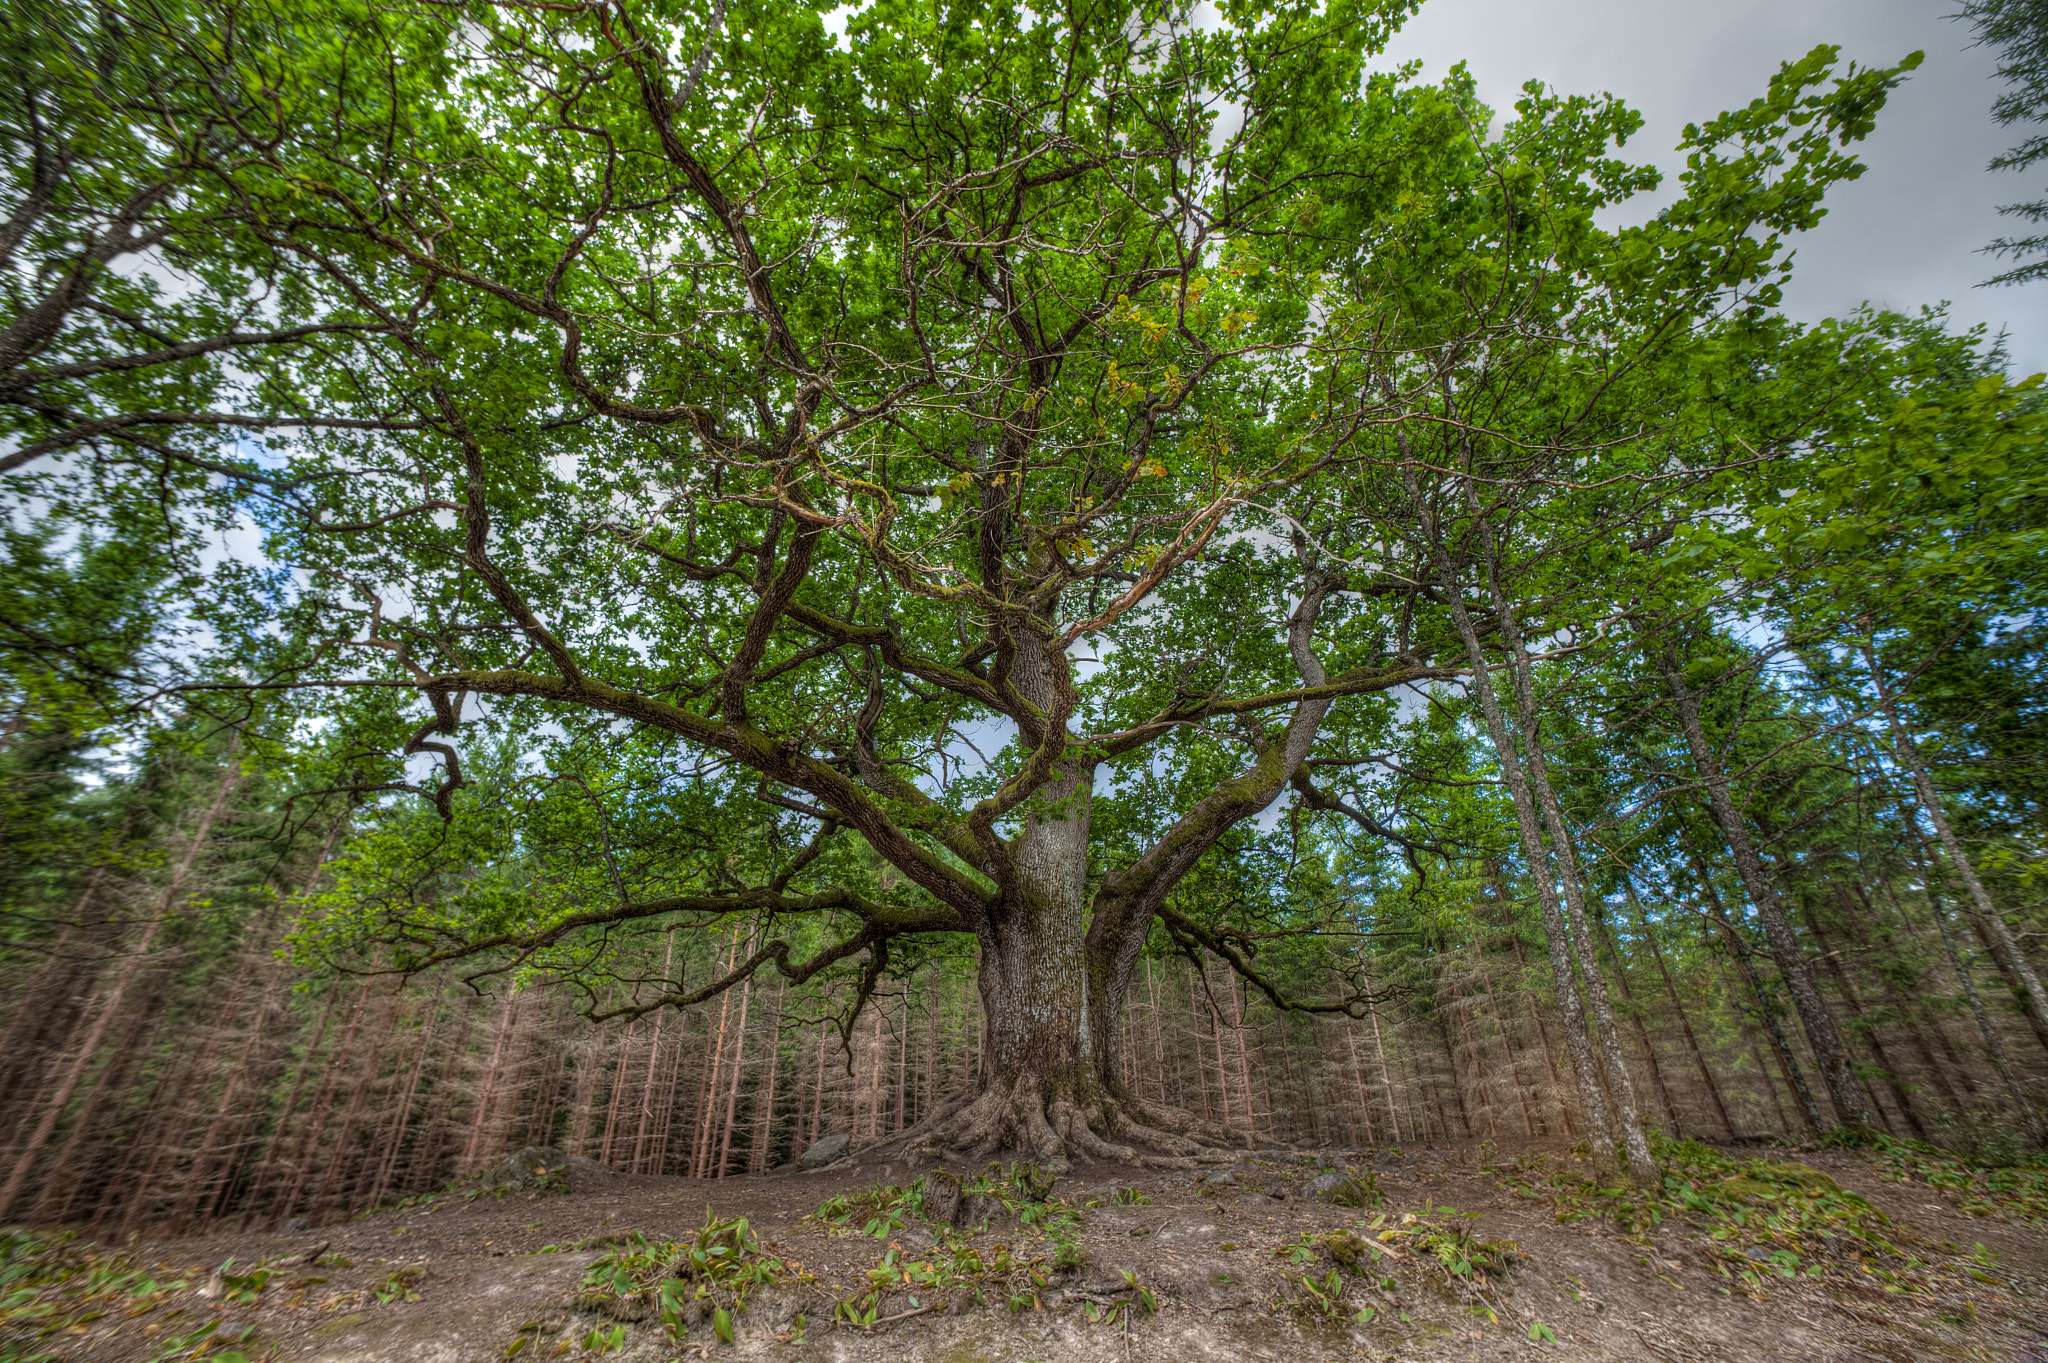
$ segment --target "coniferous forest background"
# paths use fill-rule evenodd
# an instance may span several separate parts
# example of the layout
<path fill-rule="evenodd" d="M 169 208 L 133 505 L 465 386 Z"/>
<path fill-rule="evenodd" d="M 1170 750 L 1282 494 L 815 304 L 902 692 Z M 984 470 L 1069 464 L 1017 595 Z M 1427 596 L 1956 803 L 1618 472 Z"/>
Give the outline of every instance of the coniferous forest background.
<path fill-rule="evenodd" d="M 9 753 L 11 921 L 54 930 L 10 951 L 0 1045 L 1 1215 L 115 1231 L 167 1223 L 182 1230 L 335 1217 L 440 1188 L 525 1145 L 550 1145 L 630 1171 L 717 1178 L 765 1171 L 826 1134 L 887 1135 L 973 1079 L 980 1019 L 971 960 L 938 957 L 880 994 L 843 1037 L 836 1026 L 854 982 L 818 989 L 750 983 L 710 1003 L 609 1024 L 585 1020 L 580 995 L 547 982 L 336 974 L 283 958 L 295 914 L 327 884 L 352 827 L 347 812 L 300 813 L 230 734 L 190 726 L 104 774 L 88 742 L 17 718 Z M 1212 960 L 1198 967 L 1164 940 L 1142 968 L 1126 1052 L 1137 1089 L 1268 1141 L 1377 1146 L 1578 1136 L 1531 904 L 1500 860 L 1436 866 L 1420 892 L 1410 867 L 1381 866 L 1329 893 L 1348 896 L 1378 1001 L 1366 1018 L 1288 1016 Z M 1886 1129 L 1996 1160 L 2021 1151 L 2048 1072 L 2048 1044 L 1906 793 L 1896 788 L 1867 734 L 1831 728 L 1825 698 L 1750 681 L 1743 741 L 1773 755 L 1758 782 L 1760 826 L 1783 828 L 1766 844 L 1827 1001 L 1852 1037 L 1859 1076 Z M 1703 813 L 1679 810 L 1629 836 L 1653 840 L 1670 878 L 1595 868 L 1599 943 L 1648 1121 L 1668 1133 L 1721 1141 L 1811 1137 L 1833 1126 L 1805 1041 Z M 1993 850 L 2031 839 L 2041 730 L 2026 701 L 2040 654 L 2023 638 L 1955 654 L 1956 702 L 1943 716 L 1962 754 L 1942 779 L 1979 798 L 1970 844 Z M 658 933 L 631 944 L 650 979 L 664 962 L 686 982 L 705 979 L 748 949 L 744 924 L 711 935 Z M 2017 940 L 2038 940 L 2042 894 L 2020 860 L 1992 857 L 1985 878 Z M 1589 742 L 1575 775 L 1582 798 L 1626 804 L 1632 787 L 1613 745 Z M 1313 991 L 1318 941 L 1282 936 L 1270 948 L 1293 985 Z M 1672 738 L 1644 731 L 1628 739 L 1637 762 Z"/>

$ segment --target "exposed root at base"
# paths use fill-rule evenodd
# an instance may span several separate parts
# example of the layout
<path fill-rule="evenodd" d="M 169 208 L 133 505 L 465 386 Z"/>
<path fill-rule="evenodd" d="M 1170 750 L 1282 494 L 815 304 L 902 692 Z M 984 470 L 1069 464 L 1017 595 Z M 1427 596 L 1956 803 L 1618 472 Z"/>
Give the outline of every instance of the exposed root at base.
<path fill-rule="evenodd" d="M 1074 1156 L 1157 1168 L 1191 1169 L 1228 1161 L 1250 1143 L 1246 1134 L 1205 1122 L 1184 1110 L 1149 1103 L 1129 1093 L 1052 1093 L 1038 1076 L 1026 1073 L 1007 1086 L 997 1085 L 951 1104 L 885 1144 L 907 1155 L 953 1155 L 979 1161 L 1004 1148 L 1014 1149 L 1052 1173 L 1067 1173 Z"/>

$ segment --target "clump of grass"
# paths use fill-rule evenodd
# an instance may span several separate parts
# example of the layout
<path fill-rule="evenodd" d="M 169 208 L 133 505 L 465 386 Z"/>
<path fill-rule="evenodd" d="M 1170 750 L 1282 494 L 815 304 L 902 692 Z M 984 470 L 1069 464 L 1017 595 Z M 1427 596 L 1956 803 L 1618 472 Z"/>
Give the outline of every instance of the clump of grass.
<path fill-rule="evenodd" d="M 812 1215 L 835 1233 L 857 1233 L 885 1240 L 922 1212 L 922 1187 L 918 1182 L 906 1187 L 878 1184 L 871 1188 L 840 1194 L 829 1199 Z"/>
<path fill-rule="evenodd" d="M 656 1316 L 674 1338 L 683 1338 L 694 1324 L 708 1323 L 720 1342 L 732 1343 L 735 1317 L 745 1315 L 748 1297 L 756 1287 L 777 1282 L 794 1268 L 762 1247 L 745 1218 L 721 1219 L 708 1206 L 704 1224 L 690 1239 L 651 1241 L 636 1233 L 626 1243 L 596 1260 L 585 1275 L 575 1303 L 580 1309 L 631 1321 Z"/>
<path fill-rule="evenodd" d="M 160 1280 L 136 1266 L 131 1256 L 79 1245 L 71 1233 L 48 1234 L 18 1229 L 0 1232 L 0 1363 L 52 1363 L 68 1355 L 71 1342 L 93 1322 L 118 1310 L 124 1320 L 137 1321 L 198 1286 L 192 1278 Z M 255 1337 L 253 1328 L 217 1319 L 180 1334 L 162 1336 L 155 1342 L 154 1360 L 207 1357 L 219 1363 L 247 1363 L 242 1349 Z M 216 1272 L 217 1291 L 229 1305 L 252 1305 L 274 1274 L 260 1264 L 237 1275 L 231 1259 Z"/>

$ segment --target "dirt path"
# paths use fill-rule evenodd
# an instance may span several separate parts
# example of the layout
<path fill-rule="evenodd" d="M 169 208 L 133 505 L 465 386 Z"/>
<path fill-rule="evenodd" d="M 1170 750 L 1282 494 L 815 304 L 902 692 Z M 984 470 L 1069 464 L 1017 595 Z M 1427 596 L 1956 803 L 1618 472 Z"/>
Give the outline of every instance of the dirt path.
<path fill-rule="evenodd" d="M 1629 1235 L 1609 1216 L 1560 1224 L 1555 1202 L 1532 1196 L 1521 1175 L 1481 1169 L 1501 1156 L 1467 1147 L 1399 1152 L 1274 1152 L 1241 1161 L 1221 1184 L 1210 1176 L 1084 1165 L 1053 1191 L 1079 1220 L 1067 1233 L 1086 1259 L 1061 1272 L 1044 1229 L 997 1215 L 988 1230 L 937 1238 L 914 1217 L 876 1237 L 804 1219 L 830 1197 L 910 1182 L 930 1164 L 884 1163 L 716 1182 L 575 1172 L 569 1191 L 448 1199 L 291 1235 L 222 1235 L 138 1243 L 130 1253 L 166 1282 L 186 1282 L 131 1318 L 113 1311 L 48 1349 L 81 1363 L 132 1363 L 180 1354 L 174 1346 L 211 1321 L 214 1339 L 253 1326 L 246 1354 L 307 1363 L 429 1363 L 590 1357 L 592 1340 L 616 1360 L 733 1356 L 782 1360 L 1115 1361 L 1378 1359 L 1852 1360 L 2025 1359 L 2048 1309 L 2048 1237 L 2017 1224 L 1963 1214 L 1956 1194 L 1886 1181 L 1855 1152 L 1772 1153 L 1824 1174 L 1891 1217 L 1892 1258 L 1804 1260 L 1792 1270 L 1701 1225 L 1670 1218 Z M 577 1287 L 610 1238 L 688 1239 L 705 1217 L 748 1217 L 764 1252 L 791 1264 L 782 1284 L 757 1291 L 728 1345 L 704 1322 L 677 1340 L 654 1318 L 620 1321 L 576 1307 Z M 1019 1265 L 1001 1289 L 991 1277 L 921 1288 L 890 1273 L 971 1250 L 978 1263 Z M 1311 1179 L 1333 1165 L 1376 1181 L 1385 1202 L 1364 1211 L 1303 1196 Z M 834 1323 L 835 1303 L 866 1301 L 891 1322 L 865 1328 Z M 233 1277 L 262 1260 L 273 1273 L 247 1303 L 234 1301 Z M 1351 1235 L 1357 1267 L 1341 1269 L 1326 1237 Z M 1476 1267 L 1499 1240 L 1518 1246 L 1505 1269 Z M 221 1295 L 202 1296 L 206 1278 L 233 1257 Z"/>

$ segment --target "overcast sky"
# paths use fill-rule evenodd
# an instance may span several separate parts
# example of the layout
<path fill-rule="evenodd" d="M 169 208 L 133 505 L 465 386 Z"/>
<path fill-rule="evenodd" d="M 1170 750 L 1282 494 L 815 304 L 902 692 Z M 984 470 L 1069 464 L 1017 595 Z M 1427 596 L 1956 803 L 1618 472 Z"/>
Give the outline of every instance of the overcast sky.
<path fill-rule="evenodd" d="M 2024 225 L 1996 213 L 2000 203 L 2041 197 L 2040 177 L 1984 170 L 1991 157 L 2020 139 L 2021 129 L 1994 126 L 1988 109 L 1998 90 L 1992 52 L 1970 46 L 1970 27 L 1945 17 L 1954 0 L 1428 0 L 1385 54 L 1388 61 L 1421 61 L 1425 78 L 1440 78 L 1456 60 L 1467 61 L 1488 104 L 1506 112 L 1523 82 L 1536 77 L 1567 93 L 1612 92 L 1643 114 L 1647 125 L 1626 150 L 1673 173 L 1680 163 L 1670 152 L 1684 126 L 1759 96 L 1776 67 L 1822 43 L 1838 44 L 1844 57 L 1866 65 L 1891 64 L 1913 50 L 1925 50 L 1926 62 L 1893 97 L 1859 152 L 1869 168 L 1862 179 L 1830 193 L 1831 212 L 1818 229 L 1798 240 L 1795 275 L 1786 307 L 1806 320 L 1844 312 L 1863 301 L 1907 311 L 1948 300 L 1954 322 L 2005 328 L 2018 374 L 2048 369 L 2048 283 L 1988 289 L 1975 287 L 2000 267 L 1977 248 Z"/>

